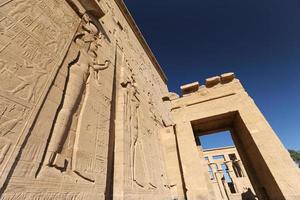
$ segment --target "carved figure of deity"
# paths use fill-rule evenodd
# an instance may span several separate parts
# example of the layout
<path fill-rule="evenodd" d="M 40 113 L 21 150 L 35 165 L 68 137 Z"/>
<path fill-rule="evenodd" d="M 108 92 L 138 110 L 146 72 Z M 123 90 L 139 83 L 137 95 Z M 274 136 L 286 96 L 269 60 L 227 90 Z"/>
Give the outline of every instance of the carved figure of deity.
<path fill-rule="evenodd" d="M 57 118 L 53 128 L 52 137 L 49 144 L 48 149 L 46 156 L 46 161 L 49 166 L 53 166 L 59 169 L 65 169 L 65 160 L 60 154 L 64 141 L 65 135 L 70 125 L 72 117 L 79 105 L 79 103 L 82 98 L 83 92 L 87 85 L 89 81 L 91 75 L 93 75 L 96 80 L 99 80 L 98 72 L 105 69 L 109 67 L 110 63 L 110 60 L 105 60 L 104 63 L 100 63 L 97 53 L 98 44 L 101 39 L 99 36 L 99 31 L 95 24 L 94 24 L 89 16 L 86 13 L 83 17 L 83 21 L 82 30 L 75 38 L 75 43 L 79 46 L 79 50 L 78 55 L 74 62 L 69 66 L 69 76 L 64 95 L 62 104 L 57 116 Z M 79 124 L 76 126 L 80 126 Z"/>
<path fill-rule="evenodd" d="M 142 188 L 145 188 L 148 183 L 148 177 L 144 155 L 144 151 L 142 147 L 143 146 L 142 142 L 141 133 L 140 135 L 141 130 L 140 123 L 141 123 L 140 112 L 141 112 L 140 107 L 139 90 L 138 92 L 137 84 L 133 77 L 126 79 L 122 85 L 126 89 L 125 98 L 125 103 L 126 129 L 130 136 L 130 157 L 131 175 L 133 183 Z"/>
<path fill-rule="evenodd" d="M 128 87 L 127 95 L 128 99 L 129 106 L 128 104 L 129 124 L 128 122 L 129 127 L 128 128 L 130 132 L 131 136 L 131 148 L 130 146 L 131 152 L 131 162 L 132 170 L 133 180 L 139 182 L 136 179 L 135 169 L 136 165 L 136 154 L 139 137 L 139 119 L 139 111 L 140 103 L 138 98 L 137 97 L 137 89 L 134 83 Z"/>

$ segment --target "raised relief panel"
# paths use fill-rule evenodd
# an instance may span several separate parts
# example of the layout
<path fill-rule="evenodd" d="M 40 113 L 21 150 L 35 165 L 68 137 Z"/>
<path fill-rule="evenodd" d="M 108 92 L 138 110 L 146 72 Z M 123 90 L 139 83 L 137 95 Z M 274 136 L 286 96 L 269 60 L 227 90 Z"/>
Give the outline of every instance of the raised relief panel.
<path fill-rule="evenodd" d="M 112 63 L 110 56 L 99 54 L 98 48 L 102 46 L 104 38 L 102 38 L 98 28 L 93 22 L 92 16 L 84 15 L 83 20 L 82 28 L 76 35 L 75 40 L 75 44 L 80 47 L 78 53 L 76 60 L 69 66 L 68 79 L 66 85 L 64 97 L 55 122 L 51 138 L 46 155 L 46 164 L 54 167 L 60 170 L 65 170 L 68 160 L 63 154 L 63 147 L 65 139 L 65 133 L 69 130 L 73 128 L 75 138 L 71 150 L 73 155 L 71 156 L 72 162 L 72 170 L 81 177 L 92 182 L 95 181 L 94 171 L 102 172 L 101 167 L 95 170 L 95 166 L 99 167 L 99 160 L 101 163 L 101 155 L 97 155 L 96 151 L 99 144 L 94 142 L 99 140 L 98 136 L 100 128 L 100 111 L 102 107 L 93 99 L 106 99 L 101 90 L 100 79 L 102 79 L 100 71 L 108 68 Z M 71 128 L 70 125 L 76 109 L 78 117 L 75 123 L 73 119 Z"/>
<path fill-rule="evenodd" d="M 159 128 L 163 126 L 162 121 L 158 113 L 160 112 L 155 109 L 156 102 L 153 101 L 151 87 L 141 87 L 145 84 L 147 84 L 152 81 L 149 76 L 147 77 L 146 69 L 142 67 L 138 69 L 141 72 L 136 72 L 136 69 L 131 67 L 132 63 L 127 60 L 127 64 L 121 70 L 121 85 L 124 89 L 122 90 L 124 97 L 123 109 L 124 115 L 124 133 L 127 141 L 126 145 L 125 162 L 128 164 L 124 165 L 129 168 L 126 180 L 130 179 L 126 186 L 130 192 L 143 194 L 145 192 L 152 192 L 157 191 L 161 192 L 167 189 L 166 176 L 163 167 L 161 153 L 158 143 L 157 132 Z"/>
<path fill-rule="evenodd" d="M 76 199 L 77 200 L 96 199 L 98 198 L 99 199 L 100 197 L 96 195 L 90 195 L 83 193 L 80 192 L 68 193 L 52 192 L 39 192 L 37 193 L 24 193 L 10 194 L 6 194 L 0 199 L 3 200 L 30 200 L 34 199 L 41 200 L 48 200 L 52 199 L 59 200 L 72 200 Z"/>
<path fill-rule="evenodd" d="M 2 198 L 14 198 L 19 195 L 23 195 L 24 199 L 37 198 L 44 199 L 48 198 L 71 199 L 102 199 L 105 191 L 106 177 L 111 104 L 115 55 L 115 44 L 111 42 L 95 17 L 88 12 L 82 16 L 80 25 L 75 28 L 79 29 L 68 39 L 62 38 L 62 44 L 71 44 L 57 73 L 35 122 L 30 130 L 30 134 L 26 141 L 25 145 L 21 150 L 13 174 Z M 33 28 L 31 34 L 36 34 L 37 41 L 42 34 L 45 40 L 61 36 L 56 26 L 53 33 L 48 34 L 42 33 L 51 21 L 44 16 L 40 16 L 37 20 L 45 23 L 38 24 L 32 23 Z M 41 65 L 34 64 L 34 61 L 27 61 L 17 70 L 15 66 L 21 66 L 13 63 L 1 62 L 1 70 L 11 71 L 20 71 L 20 75 L 24 76 L 24 70 L 33 70 Z M 60 43 L 48 41 L 43 45 L 48 45 L 49 53 L 41 56 L 46 58 L 50 56 L 51 60 L 56 61 L 51 56 L 60 53 Z M 22 90 L 27 91 L 30 85 L 19 82 L 16 90 L 12 85 L 5 86 L 8 94 L 13 90 L 20 95 Z M 2 154 L 4 155 L 11 149 L 10 142 L 3 146 L 0 138 L 0 160 Z M 18 100 L 30 109 L 35 102 L 18 95 Z M 46 5 L 40 4 L 41 8 L 49 7 L 59 9 L 63 8 L 54 1 Z M 73 184 L 72 192 L 83 191 L 82 197 L 68 195 Z M 49 77 L 49 61 L 45 64 L 46 72 L 42 76 Z M 57 181 L 65 183 L 66 187 L 57 186 Z M 57 194 L 48 194 L 47 191 L 56 191 Z M 37 193 L 42 189 L 46 192 L 43 194 Z M 11 194 L 11 190 L 18 193 L 18 195 Z M 78 16 L 74 16 L 74 20 L 78 21 Z M 13 79 L 15 73 L 10 73 Z M 35 75 L 31 71 L 28 75 Z M 39 80 L 34 82 L 39 85 Z M 36 94 L 30 99 L 35 99 Z M 23 191 L 17 190 L 22 187 Z M 41 57 L 35 60 L 40 61 Z M 60 13 L 55 11 L 56 15 Z M 23 181 L 26 176 L 26 182 Z"/>
<path fill-rule="evenodd" d="M 75 36 L 72 44 L 64 62 L 60 69 L 47 97 L 46 102 L 42 108 L 41 114 L 32 130 L 32 134 L 27 144 L 22 152 L 21 160 L 18 164 L 15 173 L 18 182 L 24 175 L 34 182 L 45 182 L 49 183 L 60 181 L 67 185 L 74 185 L 73 191 L 84 191 L 86 195 L 92 192 L 88 190 L 97 190 L 97 197 L 104 195 L 106 180 L 108 145 L 110 121 L 111 99 L 112 93 L 114 64 L 115 56 L 114 51 L 115 45 L 110 43 L 103 36 L 94 20 L 93 16 L 86 14 L 82 17 L 82 22 Z M 59 188 L 56 184 L 52 190 L 56 191 L 67 192 L 70 190 L 69 186 Z M 38 156 L 32 156 L 32 160 L 38 163 L 31 166 L 28 159 L 30 152 Z M 20 187 L 22 186 L 14 183 L 8 187 Z M 52 125 L 48 121 L 43 122 L 42 118 L 49 119 Z M 25 188 L 30 192 L 33 188 Z M 41 127 L 43 123 L 48 128 Z M 48 190 L 49 186 L 43 189 Z M 38 130 L 43 130 L 41 134 Z M 50 114 L 46 114 L 47 110 Z"/>
<path fill-rule="evenodd" d="M 4 164 L 8 159 L 7 155 L 11 152 L 12 148 L 11 147 L 14 142 L 17 138 L 18 134 L 22 131 L 22 125 L 26 119 L 28 115 L 28 109 L 25 107 L 16 103 L 10 101 L 0 96 L 0 172 L 2 173 L 4 169 L 5 165 Z"/>
<path fill-rule="evenodd" d="M 123 128 L 124 138 L 124 151 L 121 156 L 124 161 L 121 171 L 124 175 L 124 185 L 129 195 L 166 197 L 168 189 L 166 185 L 164 166 L 161 155 L 157 134 L 159 129 L 164 126 L 161 113 L 163 104 L 160 93 L 162 89 L 158 84 L 159 74 L 149 68 L 153 67 L 115 1 L 99 0 L 0 0 L 0 160 L 1 190 L 0 199 L 104 199 L 109 193 L 109 188 L 117 184 L 111 182 L 113 168 L 111 151 L 115 146 L 110 146 L 114 141 L 112 124 L 115 113 L 112 105 L 117 101 L 115 95 L 121 98 L 123 103 L 117 109 L 121 110 L 122 120 L 117 122 Z M 115 88 L 118 78 L 119 69 L 123 72 L 120 88 Z M 104 12 L 102 8 L 105 4 L 109 8 Z M 125 66 L 125 54 L 129 55 Z"/>
<path fill-rule="evenodd" d="M 56 72 L 62 61 L 77 28 L 79 21 L 71 8 L 64 1 L 48 0 L 8 0 L 0 2 L 0 95 L 1 109 L 5 109 L 0 113 L 1 151 L 1 162 L 0 166 L 1 170 L 1 178 L 0 184 L 2 185 L 5 179 L 7 174 L 2 174 L 5 167 L 7 173 L 10 169 L 19 151 L 16 147 L 22 145 L 34 118 Z M 7 142 L 7 145 L 2 144 Z"/>

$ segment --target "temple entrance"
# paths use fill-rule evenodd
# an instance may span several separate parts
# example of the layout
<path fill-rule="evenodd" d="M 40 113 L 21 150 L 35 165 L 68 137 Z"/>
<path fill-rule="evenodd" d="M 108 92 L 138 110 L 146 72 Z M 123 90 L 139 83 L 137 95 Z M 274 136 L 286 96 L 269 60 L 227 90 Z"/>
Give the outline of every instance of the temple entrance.
<path fill-rule="evenodd" d="M 205 164 L 204 152 L 199 147 L 201 143 L 198 139 L 199 136 L 203 136 L 224 131 L 229 131 L 238 154 L 229 155 L 220 162 L 217 170 L 213 163 L 210 171 L 217 172 L 222 175 L 219 182 L 227 189 L 222 196 L 227 197 L 226 193 L 233 195 L 241 192 L 239 199 L 248 199 L 248 195 L 256 196 L 260 200 L 291 200 L 300 198 L 299 192 L 300 178 L 299 169 L 296 168 L 289 154 L 259 109 L 240 83 L 238 79 L 235 78 L 233 73 L 222 74 L 222 75 L 206 79 L 205 85 L 201 85 L 197 82 L 181 86 L 183 96 L 174 98 L 171 102 L 172 108 L 172 113 L 175 122 L 174 129 L 178 150 L 178 158 L 181 168 L 183 169 L 181 173 L 184 181 L 184 190 L 188 199 L 196 200 L 218 199 L 210 182 L 208 170 L 208 163 Z M 253 190 L 249 185 L 245 191 L 236 187 L 233 179 L 245 176 L 247 174 L 251 183 Z M 232 166 L 240 160 L 243 165 Z M 229 179 L 225 172 L 228 172 L 232 180 Z M 212 163 L 216 162 L 212 159 Z"/>
<path fill-rule="evenodd" d="M 217 199 L 224 200 L 234 200 L 238 199 L 243 200 L 257 200 L 257 198 L 244 167 L 239 154 L 234 144 L 230 131 L 221 131 L 223 132 L 210 133 L 212 134 L 198 136 L 195 137 L 197 145 L 200 151 L 200 157 L 205 160 L 205 164 L 206 164 L 209 175 L 209 183 L 213 189 Z"/>
<path fill-rule="evenodd" d="M 194 134 L 196 143 L 202 153 L 203 157 L 206 161 L 212 184 L 214 185 L 214 189 L 216 196 L 219 192 L 221 198 L 226 200 L 237 199 L 238 195 L 242 199 L 256 199 L 267 200 L 271 199 L 269 193 L 280 192 L 276 187 L 276 183 L 272 177 L 261 155 L 248 130 L 238 112 L 234 112 L 197 120 L 191 122 L 192 127 Z M 221 133 L 225 134 L 223 142 L 231 143 L 235 146 L 215 148 L 203 148 L 202 145 L 207 137 L 215 134 L 219 134 Z"/>

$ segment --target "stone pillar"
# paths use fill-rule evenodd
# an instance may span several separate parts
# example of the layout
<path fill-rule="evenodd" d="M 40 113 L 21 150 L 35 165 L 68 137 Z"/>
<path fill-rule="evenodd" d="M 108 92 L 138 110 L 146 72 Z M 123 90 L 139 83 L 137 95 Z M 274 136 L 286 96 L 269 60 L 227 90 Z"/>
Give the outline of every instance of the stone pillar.
<path fill-rule="evenodd" d="M 216 178 L 215 174 L 218 170 L 218 167 L 216 163 L 210 163 L 209 166 L 211 167 L 214 177 L 215 180 Z"/>
<path fill-rule="evenodd" d="M 247 162 L 244 163 L 246 168 L 252 172 L 252 174 L 248 172 L 249 177 L 256 182 L 255 184 L 256 188 L 261 192 L 262 198 L 278 200 L 284 199 L 287 200 L 291 200 L 300 199 L 300 170 L 296 168 L 288 152 L 280 141 L 276 134 L 266 120 L 251 98 L 247 97 L 248 98 L 243 97 L 242 103 L 240 105 L 239 112 L 234 123 L 236 141 L 242 149 L 242 155 L 240 154 L 241 158 L 246 158 Z M 255 177 L 253 177 L 253 172 L 255 172 Z"/>
<path fill-rule="evenodd" d="M 210 197 L 208 193 L 207 180 L 205 180 L 205 175 L 206 168 L 202 165 L 201 158 L 199 158 L 199 153 L 196 144 L 193 131 L 190 122 L 181 122 L 176 125 L 176 131 L 178 143 L 179 153 L 183 171 L 183 176 L 185 184 L 187 190 L 186 194 L 188 200 L 205 200 L 214 199 L 214 197 Z"/>
<path fill-rule="evenodd" d="M 227 161 L 224 162 L 227 167 L 228 171 L 229 174 L 233 182 L 236 192 L 238 193 L 243 190 L 241 189 L 243 188 L 238 187 L 241 185 L 237 184 L 240 182 L 237 179 L 236 175 L 233 168 L 233 162 L 230 160 L 227 160 L 227 157 L 226 159 Z"/>
<path fill-rule="evenodd" d="M 223 171 L 221 170 L 217 170 L 215 173 L 216 179 L 221 193 L 222 197 L 224 200 L 228 200 L 228 199 L 225 186 L 224 187 L 222 179 L 223 177 Z"/>
<path fill-rule="evenodd" d="M 215 189 L 211 180 L 210 179 L 210 175 L 207 168 L 208 168 L 209 159 L 208 162 L 208 164 L 204 159 L 204 154 L 202 148 L 199 146 L 197 146 L 197 147 L 199 154 L 200 159 L 201 157 L 201 162 L 204 168 L 207 169 L 204 174 L 206 180 L 209 196 L 213 196 L 217 197 L 216 192 L 215 194 Z"/>
<path fill-rule="evenodd" d="M 171 190 L 172 199 L 183 200 L 185 200 L 184 187 L 182 181 L 181 173 L 180 170 L 180 166 L 177 149 L 177 143 L 174 131 L 173 126 L 162 129 L 160 132 L 160 140 L 162 144 L 163 148 L 163 154 L 165 159 L 167 175 L 168 177 L 168 183 Z"/>
<path fill-rule="evenodd" d="M 218 171 L 218 167 L 216 163 L 210 163 L 209 166 L 211 167 L 214 178 L 213 183 L 216 196 L 216 199 L 218 200 L 225 199 L 227 198 L 221 181 L 222 175 L 221 177 Z"/>
<path fill-rule="evenodd" d="M 247 174 L 245 169 L 241 160 L 237 160 L 233 161 L 233 163 L 234 164 L 240 167 L 240 171 L 242 176 L 245 177 L 247 177 Z"/>

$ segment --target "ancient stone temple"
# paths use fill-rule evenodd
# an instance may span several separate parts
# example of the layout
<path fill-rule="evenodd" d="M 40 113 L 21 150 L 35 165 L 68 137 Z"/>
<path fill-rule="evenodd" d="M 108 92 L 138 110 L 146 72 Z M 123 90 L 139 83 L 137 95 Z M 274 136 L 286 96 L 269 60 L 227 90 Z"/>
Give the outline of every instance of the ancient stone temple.
<path fill-rule="evenodd" d="M 212 186 L 216 195 L 217 199 L 233 200 L 246 198 L 254 200 L 256 195 L 254 194 L 253 189 L 244 166 L 238 153 L 235 147 L 230 146 L 227 147 L 208 149 L 203 150 L 204 159 L 206 160 Z"/>
<path fill-rule="evenodd" d="M 181 86 L 182 96 L 169 92 L 166 84 L 167 79 L 122 0 L 0 0 L 0 200 L 7 200 L 166 200 L 184 199 L 193 200 L 220 200 L 220 196 L 213 186 L 204 156 L 205 152 L 199 150 L 195 137 L 216 132 L 220 130 L 230 130 L 239 155 L 238 159 L 243 163 L 243 171 L 248 174 L 255 197 L 261 200 L 300 200 L 300 170 L 296 168 L 288 153 L 268 123 L 233 73 L 229 73 L 207 79 L 205 85 L 201 86 L 197 83 Z M 243 199 L 242 195 L 235 198 Z"/>

